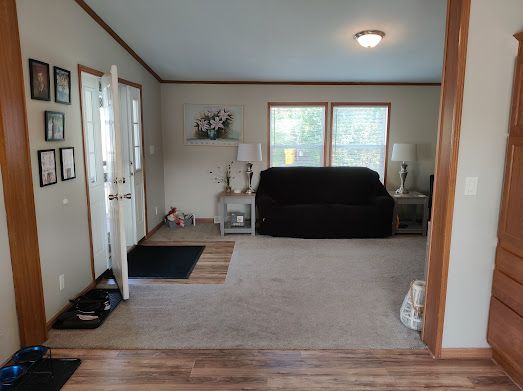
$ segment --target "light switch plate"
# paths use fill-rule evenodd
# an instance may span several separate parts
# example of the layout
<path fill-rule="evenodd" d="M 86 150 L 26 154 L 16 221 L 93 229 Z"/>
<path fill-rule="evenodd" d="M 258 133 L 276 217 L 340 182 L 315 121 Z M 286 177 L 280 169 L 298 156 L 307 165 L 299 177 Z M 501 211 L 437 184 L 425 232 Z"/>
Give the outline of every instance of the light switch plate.
<path fill-rule="evenodd" d="M 149 151 L 150 155 L 154 155 L 155 153 L 155 146 L 153 145 L 149 145 Z"/>
<path fill-rule="evenodd" d="M 65 276 L 66 275 L 62 274 L 60 275 L 59 276 L 59 290 L 62 291 L 65 287 Z"/>
<path fill-rule="evenodd" d="M 466 177 L 465 180 L 465 188 L 464 195 L 469 196 L 474 196 L 477 194 L 478 178 L 479 177 Z"/>

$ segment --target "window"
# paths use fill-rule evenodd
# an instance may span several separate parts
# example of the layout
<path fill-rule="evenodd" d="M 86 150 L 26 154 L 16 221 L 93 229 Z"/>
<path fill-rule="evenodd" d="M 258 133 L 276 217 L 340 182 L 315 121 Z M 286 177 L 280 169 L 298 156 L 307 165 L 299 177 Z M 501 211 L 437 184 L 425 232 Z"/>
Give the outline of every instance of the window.
<path fill-rule="evenodd" d="M 325 134 L 327 103 L 313 103 L 287 104 L 269 103 L 269 117 L 270 127 L 269 131 L 270 145 L 269 152 L 270 166 L 274 167 L 293 166 L 323 166 L 325 162 Z"/>
<path fill-rule="evenodd" d="M 87 161 L 88 171 L 88 178 L 90 183 L 96 183 L 97 179 L 96 166 L 96 154 L 95 141 L 93 109 L 93 101 L 96 101 L 92 89 L 86 89 L 84 98 L 85 102 L 86 130 L 86 136 L 87 141 L 86 146 Z"/>
<path fill-rule="evenodd" d="M 135 171 L 140 171 L 142 168 L 142 151 L 141 140 L 140 117 L 140 109 L 139 100 L 135 99 L 132 99 L 132 120 L 133 140 L 134 162 L 134 167 Z"/>
<path fill-rule="evenodd" d="M 332 104 L 332 127 L 331 166 L 360 166 L 367 167 L 379 173 L 382 182 L 384 182 L 389 116 L 390 104 Z"/>

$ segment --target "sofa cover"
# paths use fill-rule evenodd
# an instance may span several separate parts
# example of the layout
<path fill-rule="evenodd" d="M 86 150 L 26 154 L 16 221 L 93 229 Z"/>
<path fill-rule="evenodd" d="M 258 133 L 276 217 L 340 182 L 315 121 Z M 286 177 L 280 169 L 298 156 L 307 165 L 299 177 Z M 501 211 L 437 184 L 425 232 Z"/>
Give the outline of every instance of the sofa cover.
<path fill-rule="evenodd" d="M 375 171 L 362 167 L 278 167 L 265 170 L 260 173 L 260 180 L 256 195 L 256 204 L 258 212 L 259 233 L 272 236 L 306 238 L 378 238 L 391 236 L 394 201 L 380 181 L 379 176 Z"/>

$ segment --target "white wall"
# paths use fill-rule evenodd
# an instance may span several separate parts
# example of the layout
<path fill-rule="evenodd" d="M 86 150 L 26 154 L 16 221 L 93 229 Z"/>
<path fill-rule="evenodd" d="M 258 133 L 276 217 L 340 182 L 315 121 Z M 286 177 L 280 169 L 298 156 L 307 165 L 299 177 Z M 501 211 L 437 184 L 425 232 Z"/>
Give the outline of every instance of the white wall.
<path fill-rule="evenodd" d="M 14 291 L 11 261 L 4 199 L 1 171 L 0 172 L 0 315 L 0 364 L 7 360 L 19 347 L 19 334 Z"/>
<path fill-rule="evenodd" d="M 183 85 L 163 84 L 161 88 L 162 96 L 162 121 L 164 145 L 165 205 L 177 206 L 183 210 L 195 212 L 200 217 L 211 217 L 216 215 L 216 195 L 224 188 L 220 185 L 213 183 L 209 171 L 236 158 L 236 147 L 185 146 L 183 136 L 183 103 L 224 104 L 244 104 L 244 142 L 262 143 L 264 162 L 255 164 L 255 171 L 265 168 L 267 163 L 267 101 L 316 102 L 350 101 L 363 102 L 391 102 L 391 119 L 389 149 L 396 142 L 411 142 L 419 144 L 420 161 L 409 165 L 409 173 L 408 184 L 412 187 L 428 192 L 429 184 L 429 175 L 433 173 L 439 105 L 440 90 L 439 86 L 338 86 L 206 85 L 197 84 Z M 389 188 L 396 188 L 399 184 L 399 163 L 391 162 L 388 169 L 387 184 Z M 232 187 L 244 187 L 246 182 L 245 174 L 240 174 Z M 244 169 L 244 165 L 238 163 L 238 169 Z"/>
<path fill-rule="evenodd" d="M 519 0 L 506 0 L 502 2 L 494 2 L 490 0 L 472 0 L 462 119 L 450 260 L 443 342 L 443 347 L 487 347 L 486 334 L 497 233 L 499 208 L 500 202 L 514 65 L 517 49 L 516 41 L 511 35 L 523 29 L 523 2 Z M 477 197 L 463 196 L 466 176 L 479 176 Z"/>
<path fill-rule="evenodd" d="M 28 121 L 42 273 L 47 320 L 53 316 L 74 296 L 86 287 L 91 281 L 91 271 L 82 142 L 77 66 L 81 64 L 107 72 L 112 64 L 118 65 L 120 76 L 143 85 L 144 127 L 146 160 L 148 217 L 149 228 L 153 228 L 161 219 L 161 214 L 154 216 L 155 207 L 164 210 L 163 169 L 162 144 L 160 118 L 160 84 L 74 2 L 69 0 L 18 0 L 17 5 L 25 82 Z M 52 65 L 71 70 L 72 96 L 72 105 L 64 105 L 30 99 L 28 67 L 28 57 L 49 63 L 52 83 Z M 58 147 L 75 146 L 76 179 L 41 188 L 39 184 L 37 157 L 37 150 L 54 148 L 58 159 Z M 44 110 L 65 111 L 65 142 L 45 142 L 44 137 Z M 65 274 L 65 290 L 59 291 L 58 278 L 59 274 Z M 149 154 L 149 145 L 155 145 L 155 155 Z M 68 206 L 61 202 L 68 198 Z"/>

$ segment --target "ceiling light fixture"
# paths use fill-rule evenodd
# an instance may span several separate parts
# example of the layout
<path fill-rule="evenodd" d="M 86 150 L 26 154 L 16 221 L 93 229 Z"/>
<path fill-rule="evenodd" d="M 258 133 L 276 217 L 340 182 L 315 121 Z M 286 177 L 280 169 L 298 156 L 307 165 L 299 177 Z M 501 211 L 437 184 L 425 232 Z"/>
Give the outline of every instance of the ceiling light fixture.
<path fill-rule="evenodd" d="M 385 33 L 381 31 L 377 30 L 365 30 L 355 34 L 354 37 L 358 42 L 362 46 L 366 48 L 372 48 L 378 45 L 382 39 L 385 35 Z"/>

